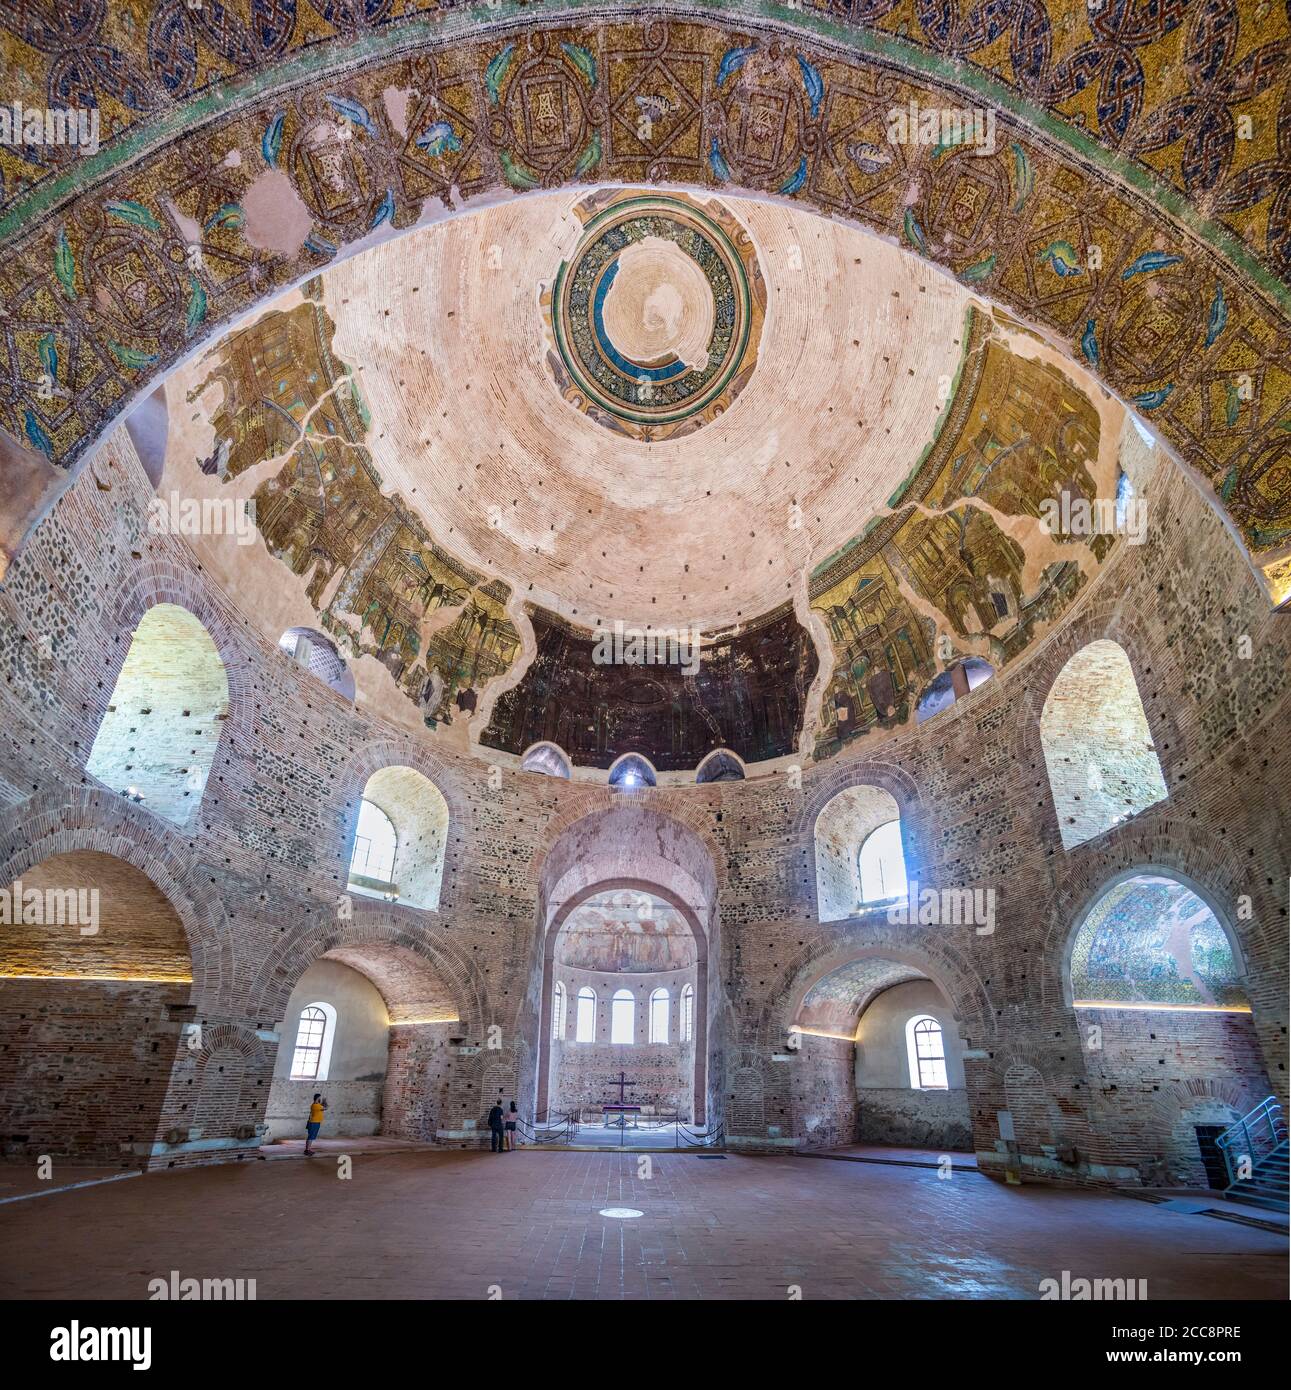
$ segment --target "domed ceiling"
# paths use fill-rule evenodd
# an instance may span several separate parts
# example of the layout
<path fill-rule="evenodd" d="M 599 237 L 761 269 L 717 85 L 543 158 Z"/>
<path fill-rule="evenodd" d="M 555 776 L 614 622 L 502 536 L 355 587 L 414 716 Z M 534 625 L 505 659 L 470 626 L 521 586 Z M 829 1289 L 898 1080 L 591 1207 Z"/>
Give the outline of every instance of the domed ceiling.
<path fill-rule="evenodd" d="M 606 768 L 624 752 L 640 752 L 664 772 L 693 770 L 712 748 L 731 747 L 746 763 L 832 752 L 872 729 L 912 722 L 916 696 L 956 658 L 976 654 L 998 669 L 1053 623 L 1108 555 L 1113 538 L 1051 535 L 1039 521 L 1045 499 L 1114 497 L 1127 423 L 1124 410 L 1042 342 L 894 246 L 786 206 L 652 190 L 608 189 L 527 196 L 386 242 L 306 283 L 168 379 L 170 436 L 161 493 L 255 500 L 256 535 L 194 537 L 205 563 L 274 642 L 291 627 L 322 629 L 352 667 L 362 704 L 460 743 L 518 756 L 541 739 L 559 743 L 576 766 Z"/>
<path fill-rule="evenodd" d="M 648 893 L 629 890 L 612 890 L 595 895 L 573 911 L 558 932 L 554 957 L 559 966 L 606 973 L 661 973 L 688 968 L 696 963 L 695 940 L 687 924 L 675 907 Z"/>

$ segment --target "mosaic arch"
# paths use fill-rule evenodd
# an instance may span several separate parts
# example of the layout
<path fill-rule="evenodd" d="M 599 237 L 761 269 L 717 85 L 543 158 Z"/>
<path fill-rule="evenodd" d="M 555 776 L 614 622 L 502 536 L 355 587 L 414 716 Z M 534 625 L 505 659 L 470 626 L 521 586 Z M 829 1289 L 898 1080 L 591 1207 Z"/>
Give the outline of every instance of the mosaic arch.
<path fill-rule="evenodd" d="M 1249 1009 L 1239 962 L 1226 932 L 1213 911 L 1196 892 L 1172 877 L 1145 872 L 1126 878 L 1107 889 L 1090 910 L 1076 932 L 1070 959 L 1071 994 L 1075 1005 L 1155 1005 L 1174 1008 Z"/>
<path fill-rule="evenodd" d="M 177 0 L 158 0 L 149 16 L 88 0 L 56 15 L 21 9 L 0 19 L 3 64 L 18 100 L 37 106 L 81 100 L 100 114 L 103 145 L 93 156 L 66 147 L 12 146 L 0 153 L 0 327 L 6 356 L 0 390 L 11 511 L 3 531 L 7 553 L 121 411 L 211 334 L 278 290 L 316 272 L 361 238 L 388 235 L 473 197 L 581 182 L 685 185 L 791 198 L 894 238 L 1039 326 L 1135 406 L 1213 489 L 1278 598 L 1291 588 L 1291 340 L 1289 321 L 1291 107 L 1287 6 L 1254 0 L 1159 6 L 1135 0 L 1085 7 L 1063 0 L 1007 7 L 891 0 L 834 0 L 789 7 L 732 3 L 702 21 L 664 4 L 602 20 L 575 2 L 535 14 L 515 6 L 285 0 L 251 19 L 242 7 L 190 11 Z M 972 140 L 890 142 L 890 112 L 979 111 Z"/>

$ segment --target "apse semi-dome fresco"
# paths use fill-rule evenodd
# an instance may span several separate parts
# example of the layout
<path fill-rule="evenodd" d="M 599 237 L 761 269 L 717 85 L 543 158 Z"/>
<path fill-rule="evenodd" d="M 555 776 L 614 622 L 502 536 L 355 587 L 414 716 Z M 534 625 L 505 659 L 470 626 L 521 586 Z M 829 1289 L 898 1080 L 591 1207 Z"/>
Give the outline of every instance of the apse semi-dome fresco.
<path fill-rule="evenodd" d="M 1259 1314 L 1287 1294 L 1291 636 L 1291 0 L 0 0 L 0 1296 L 51 1305 L 11 1323 L 4 1363 L 118 1359 L 182 1380 L 198 1334 L 207 1381 L 300 1372 L 300 1337 L 248 1339 L 257 1304 L 345 1302 L 345 1345 L 385 1348 L 394 1301 L 649 1301 L 604 1320 L 642 1363 L 711 1365 L 718 1334 L 688 1345 L 670 1303 L 759 1302 L 778 1333 L 785 1303 L 877 1300 L 922 1382 L 962 1381 L 980 1300 L 1100 1303 L 1049 1339 L 1078 1372 L 1124 1361 L 1286 1360 L 1281 1325 Z M 160 1303 L 209 1303 L 175 1339 Z M 1226 1303 L 1197 1320 L 1138 1306 Z M 826 1345 L 854 1346 L 855 1314 L 826 1329 Z"/>
<path fill-rule="evenodd" d="M 1197 894 L 1175 879 L 1144 874 L 1128 878 L 1107 891 L 1087 915 L 1074 941 L 1071 962 L 1071 983 L 1074 1002 L 1153 1004 L 1175 1007 L 1248 1008 L 1244 984 L 1227 935 L 1212 910 Z"/>

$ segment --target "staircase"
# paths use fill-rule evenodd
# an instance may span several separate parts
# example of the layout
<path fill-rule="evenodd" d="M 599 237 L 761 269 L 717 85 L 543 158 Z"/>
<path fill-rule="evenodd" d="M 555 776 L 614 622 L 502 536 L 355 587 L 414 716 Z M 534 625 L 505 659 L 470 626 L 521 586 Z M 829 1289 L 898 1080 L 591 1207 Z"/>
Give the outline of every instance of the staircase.
<path fill-rule="evenodd" d="M 1229 1180 L 1225 1195 L 1235 1200 L 1273 1210 L 1288 1210 L 1288 1143 L 1286 1126 L 1280 1104 L 1271 1095 L 1226 1130 L 1216 1141 L 1216 1146 L 1223 1155 Z"/>

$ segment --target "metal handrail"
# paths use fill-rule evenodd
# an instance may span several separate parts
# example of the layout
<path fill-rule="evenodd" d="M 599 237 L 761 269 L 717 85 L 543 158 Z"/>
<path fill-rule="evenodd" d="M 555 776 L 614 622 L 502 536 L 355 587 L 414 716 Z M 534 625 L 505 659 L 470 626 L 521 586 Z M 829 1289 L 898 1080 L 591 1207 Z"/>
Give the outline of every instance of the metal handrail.
<path fill-rule="evenodd" d="M 1216 1147 L 1223 1155 L 1230 1186 L 1249 1177 L 1239 1174 L 1242 1159 L 1246 1159 L 1252 1167 L 1286 1139 L 1287 1132 L 1281 1106 L 1274 1096 L 1269 1096 L 1224 1131 L 1215 1141 Z"/>

